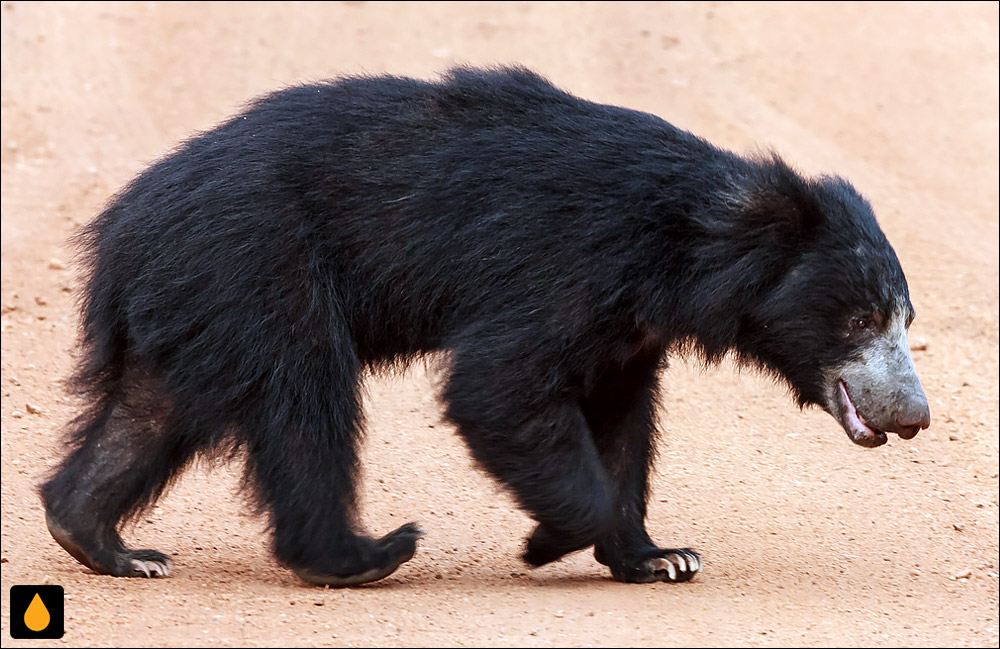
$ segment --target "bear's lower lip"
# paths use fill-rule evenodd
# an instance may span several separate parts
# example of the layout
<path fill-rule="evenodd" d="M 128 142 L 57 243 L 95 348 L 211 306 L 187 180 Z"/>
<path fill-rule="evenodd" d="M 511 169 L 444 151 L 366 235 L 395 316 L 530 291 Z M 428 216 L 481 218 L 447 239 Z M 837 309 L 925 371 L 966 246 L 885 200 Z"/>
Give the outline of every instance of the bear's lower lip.
<path fill-rule="evenodd" d="M 838 386 L 841 410 L 841 422 L 852 441 L 857 444 L 866 447 L 876 447 L 886 443 L 887 439 L 886 433 L 873 428 L 864 421 L 858 413 L 847 391 L 845 383 L 840 379 Z"/>

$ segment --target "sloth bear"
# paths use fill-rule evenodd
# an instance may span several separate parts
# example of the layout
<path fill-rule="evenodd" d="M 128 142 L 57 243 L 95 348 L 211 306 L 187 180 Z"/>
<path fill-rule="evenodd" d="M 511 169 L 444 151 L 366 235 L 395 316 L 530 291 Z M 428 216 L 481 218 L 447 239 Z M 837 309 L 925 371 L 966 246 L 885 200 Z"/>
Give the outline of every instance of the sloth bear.
<path fill-rule="evenodd" d="M 120 576 L 166 576 L 170 562 L 162 552 L 127 548 L 119 534 L 122 523 L 153 502 L 195 455 L 238 452 L 246 456 L 246 484 L 269 519 L 275 556 L 308 583 L 347 586 L 382 579 L 412 557 L 422 530 L 412 522 L 380 538 L 367 537 L 357 519 L 355 478 L 363 419 L 358 391 L 364 374 L 443 350 L 447 375 L 441 396 L 447 414 L 480 466 L 503 484 L 538 524 L 526 544 L 525 561 L 535 567 L 590 546 L 615 579 L 628 582 L 687 581 L 701 570 L 702 559 L 690 549 L 661 549 L 645 532 L 648 475 L 653 460 L 659 371 L 670 351 L 695 350 L 707 363 L 731 357 L 786 381 L 800 405 L 822 406 L 863 447 L 885 444 L 887 431 L 908 439 L 929 425 L 929 409 L 905 339 L 914 313 L 901 267 L 865 199 L 842 177 L 802 178 L 775 155 L 737 156 L 649 114 L 580 100 L 524 68 L 459 69 L 435 83 L 388 76 L 356 77 L 292 88 L 263 97 L 233 119 L 182 144 L 129 183 L 75 239 L 87 268 L 82 293 L 82 354 L 72 383 L 88 404 L 70 430 L 70 452 L 41 490 L 48 528 L 61 547 L 94 572 Z"/>

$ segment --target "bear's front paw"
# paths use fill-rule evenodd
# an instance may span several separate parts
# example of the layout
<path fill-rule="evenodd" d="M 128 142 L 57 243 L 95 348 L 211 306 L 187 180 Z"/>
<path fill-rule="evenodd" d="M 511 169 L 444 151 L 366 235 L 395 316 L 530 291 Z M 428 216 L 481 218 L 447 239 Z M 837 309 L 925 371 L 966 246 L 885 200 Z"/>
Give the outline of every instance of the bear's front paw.
<path fill-rule="evenodd" d="M 689 581 L 698 573 L 702 571 L 703 561 L 698 553 L 688 548 L 682 549 L 656 549 L 638 556 L 631 557 L 616 561 L 601 561 L 602 557 L 598 557 L 598 560 L 609 565 L 614 578 L 619 581 L 635 583 L 668 582 L 676 583 Z"/>

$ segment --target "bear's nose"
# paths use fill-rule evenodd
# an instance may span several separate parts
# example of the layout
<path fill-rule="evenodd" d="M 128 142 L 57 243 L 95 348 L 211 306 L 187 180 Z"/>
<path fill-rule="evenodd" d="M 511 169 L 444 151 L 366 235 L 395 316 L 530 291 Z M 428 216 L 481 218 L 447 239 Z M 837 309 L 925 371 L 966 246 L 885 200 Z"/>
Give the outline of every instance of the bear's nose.
<path fill-rule="evenodd" d="M 925 403 L 913 411 L 908 413 L 902 413 L 896 416 L 894 423 L 894 430 L 902 439 L 912 439 L 920 430 L 928 428 L 930 424 L 930 416 L 928 407 Z"/>

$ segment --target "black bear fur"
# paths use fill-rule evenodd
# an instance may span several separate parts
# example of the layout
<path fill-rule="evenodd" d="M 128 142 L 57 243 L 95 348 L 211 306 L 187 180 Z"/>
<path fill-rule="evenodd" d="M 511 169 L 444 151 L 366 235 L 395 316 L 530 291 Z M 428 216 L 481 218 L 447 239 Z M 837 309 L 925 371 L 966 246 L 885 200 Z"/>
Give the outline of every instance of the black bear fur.
<path fill-rule="evenodd" d="M 867 204 L 847 182 L 834 177 L 803 178 L 774 155 L 738 156 L 646 113 L 580 100 L 523 68 L 459 69 L 435 83 L 387 76 L 356 77 L 286 89 L 258 100 L 234 118 L 185 142 L 129 183 L 76 239 L 86 271 L 82 295 L 82 356 L 73 384 L 88 404 L 73 426 L 70 453 L 42 489 L 50 530 L 67 550 L 95 571 L 118 575 L 163 574 L 169 562 L 158 551 L 126 549 L 119 535 L 120 524 L 150 504 L 194 456 L 223 450 L 245 452 L 247 481 L 269 519 L 277 558 L 309 582 L 349 585 L 383 577 L 412 555 L 421 530 L 410 524 L 378 540 L 365 535 L 356 517 L 355 477 L 362 420 L 358 386 L 366 371 L 399 366 L 430 352 L 447 351 L 444 409 L 480 465 L 499 480 L 538 522 L 524 557 L 537 566 L 588 546 L 623 581 L 687 580 L 701 567 L 696 553 L 658 547 L 645 532 L 648 475 L 653 458 L 659 373 L 670 350 L 694 350 L 711 363 L 727 354 L 786 380 L 801 404 L 820 403 L 820 372 L 852 352 L 837 330 L 855 305 L 887 305 L 907 289 L 897 261 Z M 872 251 L 861 258 L 852 252 L 861 240 Z"/>

